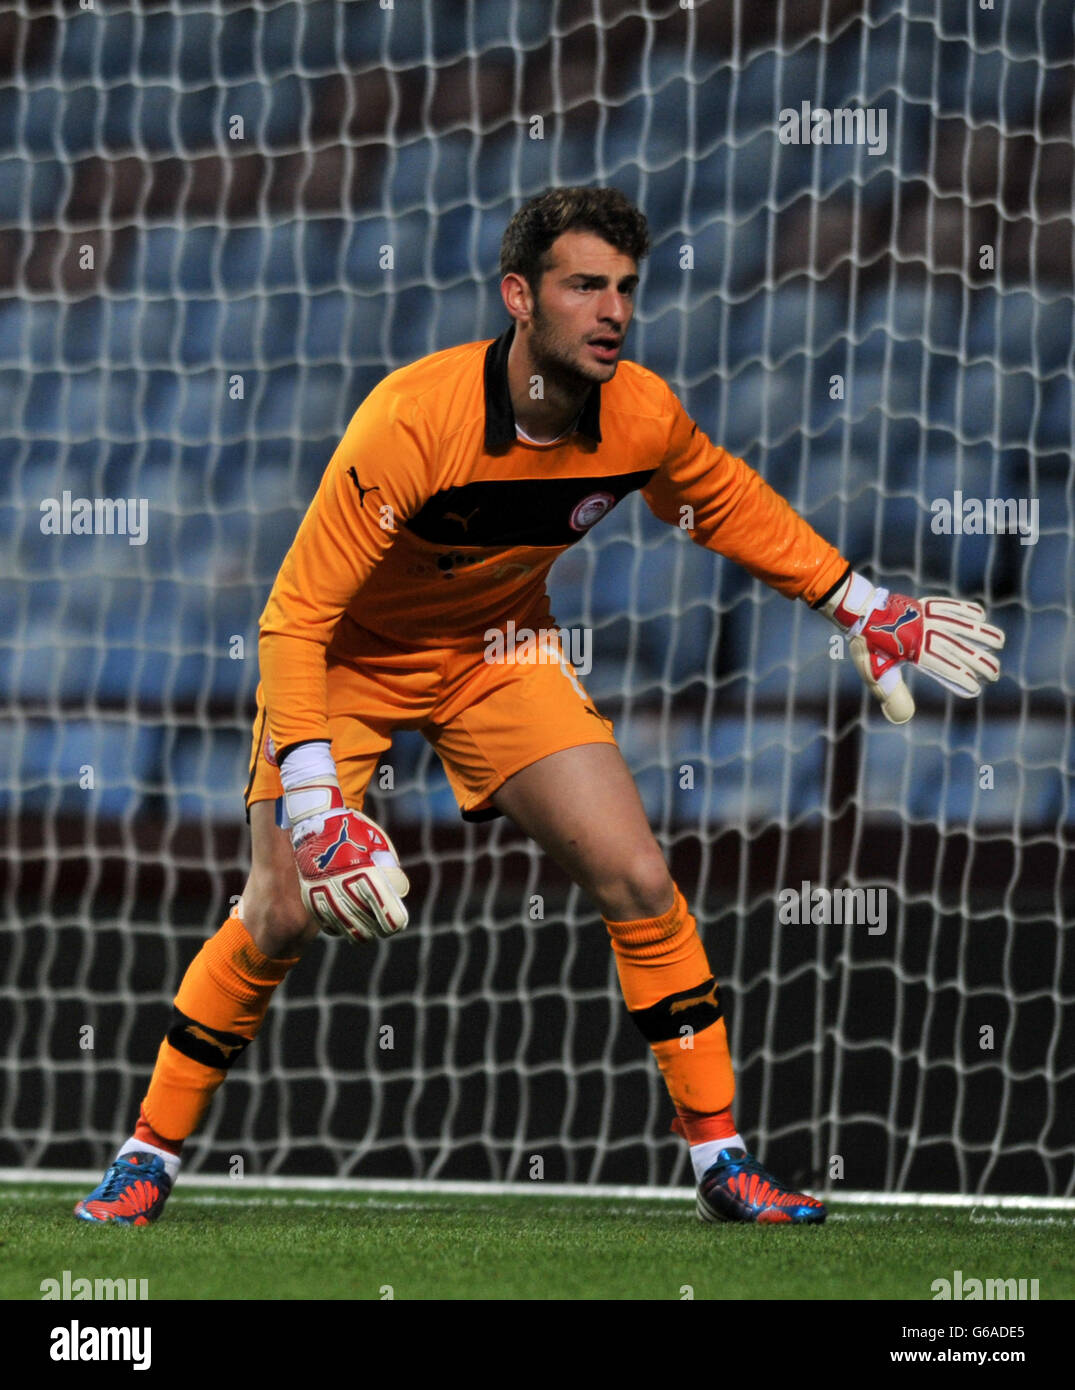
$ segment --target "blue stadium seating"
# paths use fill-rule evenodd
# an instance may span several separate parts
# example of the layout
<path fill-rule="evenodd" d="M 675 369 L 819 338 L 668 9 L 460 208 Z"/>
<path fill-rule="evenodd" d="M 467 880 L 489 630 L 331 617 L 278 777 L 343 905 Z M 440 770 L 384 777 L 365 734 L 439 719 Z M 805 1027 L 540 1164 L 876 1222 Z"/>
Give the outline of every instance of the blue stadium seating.
<path fill-rule="evenodd" d="M 443 31 L 444 40 L 460 52 L 467 51 L 483 52 L 491 48 L 508 49 L 535 45 L 548 37 L 549 14 L 539 6 L 474 5 L 465 7 L 439 6 L 438 23 L 447 23 L 451 26 Z M 402 17 L 397 14 L 396 28 L 403 30 Z M 453 9 L 457 17 L 451 24 Z"/>
<path fill-rule="evenodd" d="M 343 267 L 344 284 L 350 288 L 357 288 L 365 292 L 380 292 L 388 286 L 388 273 L 381 266 L 382 246 L 395 245 L 395 229 L 391 220 L 378 216 L 362 216 L 351 224 L 344 252 Z"/>
<path fill-rule="evenodd" d="M 760 583 L 728 612 L 722 623 L 722 637 L 727 670 L 752 672 L 748 687 L 740 687 L 736 693 L 773 701 L 817 699 L 824 700 L 837 693 L 857 694 L 859 679 L 846 652 L 831 644 L 831 637 L 839 635 L 828 623 L 801 603 L 790 601 Z"/>
<path fill-rule="evenodd" d="M 250 752 L 250 735 L 234 729 L 181 727 L 177 733 L 166 738 L 162 744 L 160 771 L 163 792 L 172 813 L 180 819 L 218 823 L 244 823 L 245 817 L 242 790 L 247 781 Z"/>
<path fill-rule="evenodd" d="M 875 329 L 880 328 L 890 338 L 924 341 L 931 353 L 952 357 L 961 351 L 963 314 L 961 296 L 948 286 L 937 281 L 927 284 L 880 286 L 868 291 L 858 302 L 854 335 L 861 339 L 870 337 Z"/>
<path fill-rule="evenodd" d="M 1021 546 L 1020 567 L 1022 578 L 1022 595 L 1033 608 L 1051 606 L 1071 609 L 1075 604 L 1075 541 L 1071 527 L 1057 529 L 1059 523 L 1063 528 L 1063 519 L 1071 515 L 1067 508 L 1058 516 L 1049 516 L 1046 510 L 1050 493 L 1046 492 L 1039 508 L 1041 533 L 1037 543 Z"/>
<path fill-rule="evenodd" d="M 971 593 L 996 593 L 1010 567 L 1028 614 L 1006 605 L 1005 689 L 1071 695 L 1075 685 L 1069 615 L 1075 602 L 1070 494 L 1072 301 L 1045 285 L 1035 291 L 875 285 L 858 299 L 853 323 L 843 293 L 789 283 L 764 291 L 776 209 L 810 186 L 849 199 L 858 184 L 868 212 L 891 198 L 894 165 L 904 182 L 930 170 L 933 115 L 956 111 L 1009 130 L 1025 128 L 1043 106 L 1066 110 L 1064 61 L 1072 52 L 1069 0 L 983 13 L 959 0 L 885 0 L 829 43 L 750 53 L 737 71 L 701 52 L 688 82 L 679 46 L 632 57 L 601 129 L 578 110 L 533 141 L 525 124 L 404 139 L 386 156 L 384 185 L 357 214 L 236 227 L 140 225 L 117 240 L 103 296 L 0 304 L 0 409 L 20 436 L 14 466 L 22 507 L 0 505 L 0 544 L 9 558 L 0 603 L 18 615 L 24 650 L 0 664 L 0 699 L 131 702 L 250 701 L 256 664 L 227 657 L 228 637 L 256 640 L 256 615 L 300 514 L 351 411 L 385 369 L 457 341 L 493 335 L 504 326 L 495 273 L 501 231 L 515 204 L 505 191 L 604 175 L 644 202 L 654 235 L 632 355 L 668 377 L 714 439 L 749 458 L 825 533 L 884 581 L 906 572 Z M 0 144 L 22 156 L 0 161 L 0 224 L 57 226 L 69 194 L 72 157 L 144 148 L 150 159 L 220 147 L 232 114 L 246 120 L 245 148 L 292 149 L 304 136 L 312 77 L 345 68 L 360 85 L 372 61 L 401 69 L 477 49 L 488 73 L 548 34 L 541 6 L 426 5 L 420 24 L 372 4 L 337 7 L 326 2 L 211 13 L 204 8 L 69 15 L 50 44 L 29 52 L 28 84 L 0 92 Z M 858 686 L 849 664 L 829 661 L 825 624 L 657 525 L 636 498 L 558 565 L 552 588 L 558 618 L 595 626 L 594 695 L 727 678 L 756 662 L 755 695 L 817 697 Z M 895 805 L 906 791 L 916 815 L 953 823 L 1073 815 L 1061 789 L 1055 726 L 1031 724 L 1018 735 L 1029 770 L 1022 784 L 1012 769 L 1012 727 L 991 728 L 972 757 L 962 729 L 925 714 L 920 749 L 871 726 L 866 788 Z M 123 776 L 93 804 L 116 815 L 136 804 L 146 777 L 164 777 L 180 814 L 229 820 L 242 806 L 206 799 L 206 759 L 245 767 L 245 737 L 184 731 L 165 759 L 133 737 L 126 755 L 106 727 L 76 718 L 66 733 L 35 723 L 20 756 L 39 795 L 58 765 L 105 751 Z M 795 723 L 794 785 L 784 788 L 786 726 L 729 719 L 682 735 L 723 759 L 707 814 L 730 818 L 816 813 L 825 750 L 812 725 Z M 39 499 L 63 491 L 149 497 L 153 547 L 88 537 L 61 548 L 36 525 Z M 858 147 L 781 147 L 773 129 L 780 109 L 806 100 L 829 107 L 864 102 L 887 109 L 889 150 L 876 159 Z M 1043 533 L 1034 547 L 1004 538 L 934 535 L 929 506 L 955 492 L 1039 497 Z M 701 792 L 680 793 L 642 724 L 630 725 L 650 812 L 698 818 Z M 431 794 L 402 790 L 392 812 L 458 819 L 439 771 Z M 965 768 L 989 753 L 1007 768 L 1002 791 L 980 794 Z M 429 757 L 414 734 L 399 766 L 414 770 Z M 833 372 L 846 376 L 846 400 L 833 402 L 823 386 Z M 704 157 L 686 167 L 691 117 Z M 697 277 L 678 266 L 682 243 L 693 245 Z M 228 375 L 243 372 L 244 399 L 229 399 Z M 0 740 L 15 758 L 12 728 L 0 721 Z M 396 252 L 392 271 L 378 264 L 383 244 Z"/>
<path fill-rule="evenodd" d="M 824 805 L 826 743 L 823 730 L 815 719 L 766 715 L 751 718 L 720 714 L 709 729 L 699 726 L 693 740 L 713 767 L 708 774 L 700 758 L 694 771 L 694 789 L 680 788 L 676 777 L 676 817 L 687 824 L 700 824 L 712 831 L 724 826 L 754 826 L 782 819 L 816 816 Z M 692 763 L 692 739 L 686 730 L 667 775 L 676 775 L 680 766 Z"/>
<path fill-rule="evenodd" d="M 977 125 L 994 122 L 1008 131 L 1033 129 L 1042 75 L 1040 61 L 1028 59 L 1019 61 L 1006 55 L 999 47 L 980 49 L 965 43 L 945 43 L 938 75 L 939 115 L 963 114 Z"/>
<path fill-rule="evenodd" d="M 1040 412 L 1035 420 L 1032 438 L 1036 449 L 1056 455 L 1052 465 L 1065 475 L 1070 468 L 1072 448 L 1075 443 L 1075 393 L 1070 375 L 1058 375 L 1046 383 L 1042 389 L 1042 400 Z"/>
<path fill-rule="evenodd" d="M 6 225 L 18 225 L 26 221 L 47 225 L 55 222 L 66 197 L 69 175 L 65 163 L 59 159 L 38 159 L 9 158 L 0 160 L 0 217 Z"/>
<path fill-rule="evenodd" d="M 388 205 L 403 213 L 424 209 L 430 205 L 433 171 L 438 156 L 438 142 L 424 135 L 419 138 L 401 141 L 389 151 L 386 161 L 384 183 Z M 440 175 L 457 183 L 461 176 L 465 179 L 466 165 L 460 171 L 460 160 L 444 160 L 447 169 Z M 466 195 L 465 183 L 462 191 L 445 201 L 453 202 Z M 446 139 L 459 144 L 459 136 L 447 136 Z"/>
<path fill-rule="evenodd" d="M 732 113 L 735 128 L 739 136 L 761 126 L 772 126 L 783 108 L 797 108 L 804 99 L 813 104 L 831 106 L 838 103 L 840 74 L 825 46 L 817 42 L 808 42 L 779 51 L 774 48 L 758 49 L 750 53 L 735 73 L 726 68 L 721 68 L 719 80 L 735 87 Z"/>
<path fill-rule="evenodd" d="M 0 748 L 3 752 L 3 766 L 11 770 L 0 783 L 0 805 L 6 810 L 34 811 L 39 814 L 70 814 L 112 819 L 134 814 L 152 778 L 162 737 L 160 729 L 123 718 L 105 721 L 66 720 L 61 723 L 33 720 L 21 727 L 0 722 Z M 79 786 L 88 779 L 86 769 L 92 769 L 93 788 Z"/>
<path fill-rule="evenodd" d="M 340 217 L 316 217 L 308 220 L 302 225 L 301 246 L 301 257 L 303 296 L 308 300 L 323 290 L 338 290 L 342 282 L 342 256 L 350 223 Z"/>
<path fill-rule="evenodd" d="M 275 78 L 270 88 L 268 110 L 259 130 L 259 143 L 272 150 L 287 150 L 295 148 L 301 143 L 303 132 L 303 115 L 309 100 L 308 89 L 303 80 L 292 74 Z"/>
<path fill-rule="evenodd" d="M 929 405 L 933 424 L 951 429 L 962 441 L 970 443 L 989 442 L 1000 448 L 1018 445 L 1028 440 L 1035 412 L 1037 389 L 1030 373 L 1026 371 L 1003 371 L 990 363 L 978 362 L 956 371 L 946 371 L 938 377 L 938 388 Z"/>
<path fill-rule="evenodd" d="M 1072 356 L 1075 343 L 1071 300 L 1067 297 L 1044 298 L 1028 290 L 998 291 L 989 287 L 974 291 L 966 347 L 972 358 L 983 357 L 1007 370 L 1028 369 L 1041 378 L 1072 369 Z"/>
<path fill-rule="evenodd" d="M 62 313 L 61 305 L 44 301 L 36 303 L 10 299 L 0 305 L 0 362 L 23 366 L 46 367 L 56 363 Z M 18 373 L 14 372 L 9 374 L 13 384 L 17 379 Z M 11 414 L 6 414 L 5 418 L 12 419 Z"/>
<path fill-rule="evenodd" d="M 348 298 L 340 292 L 313 293 L 306 301 L 300 345 L 303 361 L 312 362 L 320 360 L 338 361 L 341 357 L 350 310 Z"/>
<path fill-rule="evenodd" d="M 394 733 L 391 749 L 383 755 L 380 767 L 391 766 L 394 784 L 393 788 L 381 788 L 379 773 L 371 783 L 367 808 L 370 814 L 391 832 L 394 824 L 419 822 L 460 825 L 460 813 L 438 758 L 421 734 L 412 730 L 401 730 Z M 412 847 L 401 841 L 396 847 L 405 860 Z"/>
<path fill-rule="evenodd" d="M 121 19 L 116 16 L 103 17 L 100 13 L 72 11 L 59 28 L 60 48 L 57 74 L 64 83 L 97 82 L 114 79 L 130 69 L 132 55 L 128 47 L 126 67 L 121 69 L 114 64 L 116 45 L 108 42 L 105 37 L 112 26 L 124 23 L 128 31 L 133 27 L 134 15 L 128 14 Z M 43 76 L 43 71 L 39 68 L 36 75 Z"/>
<path fill-rule="evenodd" d="M 1064 812 L 1064 781 L 1069 771 L 1063 764 L 1054 726 L 1046 720 L 1032 720 L 1022 725 L 1011 719 L 995 719 L 976 729 L 960 728 L 920 710 L 911 726 L 899 730 L 872 724 L 865 740 L 861 788 L 864 807 L 876 811 L 906 809 L 914 819 L 947 828 L 957 825 L 996 826 L 1012 829 L 1055 822 Z M 988 764 L 993 770 L 993 787 L 981 788 L 979 770 Z M 921 677 L 911 677 L 916 693 L 929 683 Z"/>
<path fill-rule="evenodd" d="M 1075 692 L 1075 634 L 1070 613 L 1053 606 L 1026 611 L 1011 604 L 994 609 L 996 623 L 1005 632 L 1006 642 L 1002 657 L 1002 681 L 1030 691 L 1060 693 L 1069 700 Z"/>
<path fill-rule="evenodd" d="M 999 577 L 1002 569 L 996 536 L 956 530 L 954 521 L 951 530 L 941 529 L 946 519 L 945 511 L 934 505 L 946 500 L 954 510 L 957 492 L 965 498 L 1016 497 L 1020 491 L 1018 480 L 988 445 L 957 451 L 951 447 L 926 449 L 913 478 L 921 509 L 915 544 L 921 547 L 922 578 L 949 587 L 967 597 L 984 594 Z"/>
<path fill-rule="evenodd" d="M 770 294 L 758 294 L 740 303 L 730 305 L 728 311 L 728 334 L 736 360 L 743 361 L 756 357 L 777 364 L 793 352 L 816 351 L 827 346 L 843 327 L 843 310 L 838 298 L 817 287 L 799 283 L 778 287 Z"/>

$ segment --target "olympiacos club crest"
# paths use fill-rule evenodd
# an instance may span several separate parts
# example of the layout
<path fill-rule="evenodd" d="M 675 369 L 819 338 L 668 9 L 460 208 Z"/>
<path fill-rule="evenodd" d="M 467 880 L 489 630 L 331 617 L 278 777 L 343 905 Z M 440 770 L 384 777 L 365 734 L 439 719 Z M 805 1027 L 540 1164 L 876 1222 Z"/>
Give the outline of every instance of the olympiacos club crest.
<path fill-rule="evenodd" d="M 573 510 L 569 522 L 572 529 L 578 532 L 585 532 L 604 516 L 615 503 L 615 496 L 606 492 L 598 492 L 589 495 L 580 501 Z"/>

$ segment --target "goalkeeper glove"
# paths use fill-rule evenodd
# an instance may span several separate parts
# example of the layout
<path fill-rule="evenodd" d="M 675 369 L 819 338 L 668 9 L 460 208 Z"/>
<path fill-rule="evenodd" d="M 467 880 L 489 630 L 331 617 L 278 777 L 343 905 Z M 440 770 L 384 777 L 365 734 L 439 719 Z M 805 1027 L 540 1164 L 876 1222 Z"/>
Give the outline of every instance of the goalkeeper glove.
<path fill-rule="evenodd" d="M 394 846 L 383 830 L 364 814 L 347 808 L 334 771 L 314 773 L 297 782 L 286 776 L 284 769 L 285 801 L 303 902 L 308 912 L 328 934 L 345 937 L 355 944 L 374 938 L 388 937 L 405 928 L 409 919 L 402 899 L 409 890 L 409 882 L 401 868 Z"/>
<path fill-rule="evenodd" d="M 985 622 L 985 610 L 978 604 L 945 597 L 914 599 L 878 588 L 853 571 L 823 605 L 820 610 L 848 634 L 851 656 L 863 680 L 880 702 L 883 715 L 892 723 L 903 724 L 912 718 L 916 707 L 899 668 L 909 661 L 955 694 L 969 699 L 980 694 L 982 680 L 996 681 L 1000 673 L 999 660 L 991 653 L 1004 647 L 1004 633 Z"/>

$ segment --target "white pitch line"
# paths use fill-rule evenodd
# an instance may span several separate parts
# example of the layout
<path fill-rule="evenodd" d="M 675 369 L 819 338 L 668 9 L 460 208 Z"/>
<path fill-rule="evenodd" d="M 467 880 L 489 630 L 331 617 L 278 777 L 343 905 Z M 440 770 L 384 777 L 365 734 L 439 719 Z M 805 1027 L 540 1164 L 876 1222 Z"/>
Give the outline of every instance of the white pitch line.
<path fill-rule="evenodd" d="M 548 1183 L 541 1181 L 508 1183 L 502 1182 L 440 1181 L 429 1179 L 322 1178 L 253 1176 L 233 1181 L 201 1173 L 181 1177 L 181 1191 L 210 1188 L 231 1191 L 235 1199 L 250 1200 L 244 1194 L 276 1191 L 435 1196 L 580 1198 L 584 1199 L 689 1202 L 694 1200 L 694 1188 L 662 1188 Z M 818 1194 L 836 1205 L 906 1208 L 949 1208 L 1007 1211 L 1075 1211 L 1075 1197 L 1064 1197 L 866 1192 L 854 1190 Z M 100 1170 L 36 1170 L 0 1168 L 0 1184 L 38 1184 L 94 1187 L 100 1180 Z"/>
<path fill-rule="evenodd" d="M 265 1209 L 310 1209 L 353 1212 L 429 1212 L 433 1205 L 430 1201 L 390 1201 L 368 1196 L 360 1202 L 341 1200 L 344 1194 L 317 1196 L 276 1196 L 249 1190 L 224 1193 L 200 1191 L 184 1191 L 180 1199 L 183 1205 L 216 1207 L 243 1206 Z M 1029 1227 L 1056 1226 L 1071 1227 L 1075 1217 L 1040 1215 L 1009 1216 L 996 1213 L 970 1214 L 967 1219 L 970 1224 Z M 895 1220 L 912 1213 L 864 1208 L 855 1212 L 829 1211 L 828 1224 L 858 1223 L 869 1224 Z M 631 1207 L 625 1198 L 617 1209 L 616 1215 L 653 1220 L 681 1220 L 684 1214 L 663 1202 Z M 467 1202 L 467 1211 L 491 1215 L 502 1210 L 493 1203 Z M 31 1200 L 38 1194 L 28 1191 L 3 1192 L 0 1199 L 13 1202 Z M 450 1195 L 434 1189 L 426 1194 L 431 1198 Z M 686 1205 L 693 1193 L 688 1193 L 684 1200 Z"/>

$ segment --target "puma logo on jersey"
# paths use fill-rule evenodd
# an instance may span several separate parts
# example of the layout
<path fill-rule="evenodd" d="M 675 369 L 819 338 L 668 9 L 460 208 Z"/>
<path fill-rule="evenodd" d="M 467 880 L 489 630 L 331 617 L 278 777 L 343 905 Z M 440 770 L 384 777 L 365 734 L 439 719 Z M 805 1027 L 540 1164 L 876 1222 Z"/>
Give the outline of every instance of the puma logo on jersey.
<path fill-rule="evenodd" d="M 902 656 L 906 653 L 903 644 L 898 634 L 898 629 L 907 624 L 914 621 L 920 616 L 918 610 L 914 608 L 909 608 L 892 623 L 888 624 L 870 624 L 868 630 L 878 632 L 887 632 L 894 638 L 899 655 Z"/>
<path fill-rule="evenodd" d="M 718 987 L 715 983 L 707 993 L 691 997 L 687 999 L 674 1002 L 669 1005 L 669 1014 L 675 1014 L 687 1010 L 699 1004 L 708 1003 L 715 1008 L 719 1008 L 719 1003 L 717 997 Z"/>
<path fill-rule="evenodd" d="M 222 1042 L 208 1031 L 197 1024 L 189 1024 L 185 1029 L 186 1033 L 197 1039 L 208 1043 L 221 1052 L 226 1059 L 232 1053 L 241 1051 L 246 1044 L 238 1044 L 230 1045 Z"/>
<path fill-rule="evenodd" d="M 465 517 L 453 512 L 444 514 L 444 520 L 454 520 L 459 522 L 465 532 L 467 532 L 469 526 L 469 522 L 480 509 L 480 507 L 474 509 Z"/>
<path fill-rule="evenodd" d="M 347 471 L 359 493 L 360 506 L 364 507 L 364 496 L 373 491 L 382 491 L 377 484 L 369 487 L 364 487 L 359 480 L 355 466 L 350 466 Z"/>

